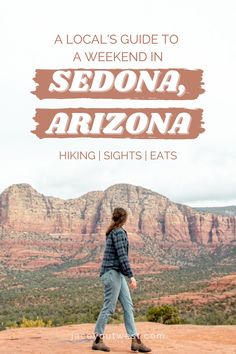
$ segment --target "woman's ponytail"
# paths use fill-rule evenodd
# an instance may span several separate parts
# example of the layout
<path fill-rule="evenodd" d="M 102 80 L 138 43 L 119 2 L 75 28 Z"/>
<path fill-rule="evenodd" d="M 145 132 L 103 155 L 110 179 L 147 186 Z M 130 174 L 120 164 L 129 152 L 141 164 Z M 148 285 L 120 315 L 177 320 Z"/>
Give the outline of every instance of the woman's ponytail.
<path fill-rule="evenodd" d="M 108 228 L 106 232 L 106 238 L 112 230 L 118 227 L 120 227 L 126 222 L 127 218 L 127 211 L 124 209 L 120 207 L 119 208 L 115 208 L 112 214 L 112 221 Z"/>

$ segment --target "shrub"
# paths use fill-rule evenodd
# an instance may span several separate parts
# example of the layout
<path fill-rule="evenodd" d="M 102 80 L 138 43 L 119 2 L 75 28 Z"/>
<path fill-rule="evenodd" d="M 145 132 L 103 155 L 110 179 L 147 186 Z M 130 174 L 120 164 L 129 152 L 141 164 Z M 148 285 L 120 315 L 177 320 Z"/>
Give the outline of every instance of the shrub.
<path fill-rule="evenodd" d="M 171 305 L 160 305 L 162 306 L 153 307 L 149 307 L 147 313 L 147 320 L 153 322 L 157 322 L 165 324 L 177 324 L 181 323 L 181 318 L 180 320 L 178 308 L 175 307 Z"/>
<path fill-rule="evenodd" d="M 14 328 L 18 327 L 22 328 L 29 327 L 50 327 L 52 326 L 52 322 L 51 320 L 45 321 L 41 319 L 37 318 L 36 320 L 28 319 L 24 317 L 23 317 L 21 321 L 17 324 L 15 324 L 15 323 L 10 326 L 10 328 Z"/>

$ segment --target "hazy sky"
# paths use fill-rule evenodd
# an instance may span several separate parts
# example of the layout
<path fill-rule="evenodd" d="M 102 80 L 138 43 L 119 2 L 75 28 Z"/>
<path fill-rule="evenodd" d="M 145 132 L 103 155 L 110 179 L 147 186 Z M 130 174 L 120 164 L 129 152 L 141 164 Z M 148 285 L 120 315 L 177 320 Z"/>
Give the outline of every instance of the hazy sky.
<path fill-rule="evenodd" d="M 0 148 L 1 168 L 0 191 L 14 183 L 29 183 L 41 193 L 66 198 L 72 198 L 93 190 L 103 190 L 114 183 L 129 183 L 145 187 L 162 194 L 177 202 L 203 206 L 236 204 L 236 146 L 235 142 L 236 120 L 234 108 L 236 96 L 235 83 L 235 64 L 236 60 L 235 35 L 235 1 L 200 1 L 196 2 L 184 0 L 174 1 L 122 1 L 112 2 L 107 0 L 93 1 L 10 1 L 1 1 L 0 12 L 4 15 L 1 21 L 1 110 Z M 195 101 L 177 102 L 148 102 L 149 107 L 175 107 L 204 108 L 205 132 L 195 140 L 177 141 L 114 139 L 39 139 L 30 132 L 35 126 L 33 119 L 36 107 L 78 107 L 77 101 L 64 103 L 56 100 L 42 102 L 29 92 L 34 89 L 33 79 L 36 68 L 60 68 L 77 67 L 72 61 L 75 50 L 112 50 L 103 46 L 55 46 L 53 43 L 57 35 L 124 33 L 139 34 L 144 33 L 176 33 L 179 37 L 179 45 L 162 48 L 164 53 L 164 62 L 155 64 L 143 63 L 127 64 L 102 63 L 91 65 L 95 67 L 177 68 L 204 69 L 205 93 Z M 118 150 L 176 150 L 179 158 L 174 161 L 60 161 L 58 157 L 59 151 Z M 130 107 L 147 107 L 146 101 L 131 102 Z M 100 106 L 116 107 L 116 101 L 103 101 Z M 82 100 L 79 104 L 98 107 L 98 103 Z M 127 46 L 126 51 L 135 49 Z"/>

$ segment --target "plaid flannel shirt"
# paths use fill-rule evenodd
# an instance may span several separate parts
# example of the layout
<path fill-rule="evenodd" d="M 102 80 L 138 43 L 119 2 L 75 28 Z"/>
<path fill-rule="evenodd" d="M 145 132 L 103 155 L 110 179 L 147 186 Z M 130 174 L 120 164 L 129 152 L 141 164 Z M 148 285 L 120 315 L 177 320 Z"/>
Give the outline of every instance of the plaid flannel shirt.
<path fill-rule="evenodd" d="M 131 278 L 133 275 L 129 262 L 128 257 L 129 244 L 126 231 L 121 227 L 120 228 L 116 228 L 111 231 L 107 237 L 105 249 L 102 264 L 100 270 L 100 277 L 107 271 L 111 269 L 114 269 L 120 272 L 129 278 Z"/>

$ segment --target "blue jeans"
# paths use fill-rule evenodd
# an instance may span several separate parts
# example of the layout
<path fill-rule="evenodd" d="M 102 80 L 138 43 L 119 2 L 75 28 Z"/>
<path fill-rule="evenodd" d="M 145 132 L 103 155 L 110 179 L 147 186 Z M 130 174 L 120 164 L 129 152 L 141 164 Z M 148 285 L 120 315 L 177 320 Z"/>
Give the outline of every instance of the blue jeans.
<path fill-rule="evenodd" d="M 110 269 L 101 276 L 101 280 L 103 284 L 104 290 L 104 303 L 96 322 L 95 330 L 95 334 L 102 335 L 104 334 L 104 330 L 108 320 L 109 316 L 115 312 L 116 306 L 118 299 L 121 304 L 124 312 L 124 320 L 126 329 L 128 336 L 133 336 L 137 335 L 133 312 L 133 305 L 128 285 L 124 275 L 121 273 L 113 269 Z"/>

